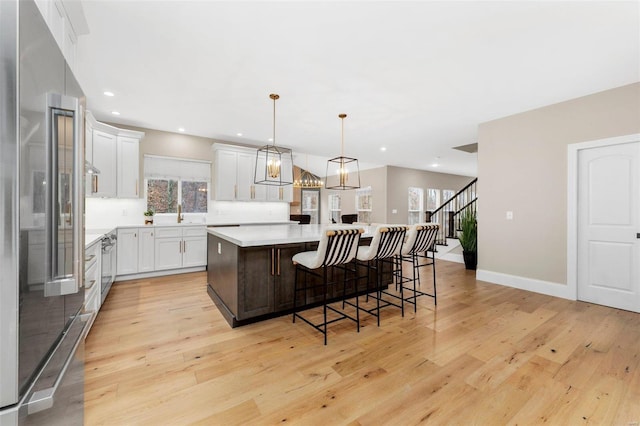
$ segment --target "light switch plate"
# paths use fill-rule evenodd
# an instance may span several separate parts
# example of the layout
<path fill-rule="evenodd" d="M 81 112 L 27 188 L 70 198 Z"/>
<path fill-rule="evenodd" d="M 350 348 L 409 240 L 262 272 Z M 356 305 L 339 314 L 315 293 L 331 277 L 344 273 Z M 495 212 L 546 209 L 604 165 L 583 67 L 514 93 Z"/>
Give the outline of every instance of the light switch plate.
<path fill-rule="evenodd" d="M 513 212 L 511 211 L 507 211 L 506 214 L 506 219 L 509 220 L 513 220 Z"/>
<path fill-rule="evenodd" d="M 221 254 L 221 244 L 219 241 L 217 244 L 217 250 L 218 254 Z"/>

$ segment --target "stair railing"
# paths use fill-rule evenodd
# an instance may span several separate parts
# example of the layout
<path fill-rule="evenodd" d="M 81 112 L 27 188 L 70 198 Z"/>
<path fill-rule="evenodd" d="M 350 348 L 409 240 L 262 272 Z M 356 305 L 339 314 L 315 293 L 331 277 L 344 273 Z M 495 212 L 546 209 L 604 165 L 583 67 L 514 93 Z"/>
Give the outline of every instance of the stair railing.
<path fill-rule="evenodd" d="M 446 201 L 439 207 L 433 211 L 426 211 L 426 221 L 440 224 L 436 240 L 436 244 L 443 245 L 447 245 L 446 238 L 457 238 L 457 231 L 460 227 L 460 219 L 463 212 L 467 209 L 472 209 L 475 213 L 476 209 L 477 193 L 476 194 L 477 183 L 477 178 L 476 178 L 456 193 L 453 197 Z"/>

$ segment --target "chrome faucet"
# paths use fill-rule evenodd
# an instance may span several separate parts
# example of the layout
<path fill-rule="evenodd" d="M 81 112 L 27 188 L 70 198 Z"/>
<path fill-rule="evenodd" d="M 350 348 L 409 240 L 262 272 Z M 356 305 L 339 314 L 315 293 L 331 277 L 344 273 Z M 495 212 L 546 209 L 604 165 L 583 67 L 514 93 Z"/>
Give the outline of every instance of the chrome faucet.
<path fill-rule="evenodd" d="M 183 221 L 182 210 L 182 205 L 180 204 L 178 204 L 177 209 L 177 223 L 181 223 Z"/>

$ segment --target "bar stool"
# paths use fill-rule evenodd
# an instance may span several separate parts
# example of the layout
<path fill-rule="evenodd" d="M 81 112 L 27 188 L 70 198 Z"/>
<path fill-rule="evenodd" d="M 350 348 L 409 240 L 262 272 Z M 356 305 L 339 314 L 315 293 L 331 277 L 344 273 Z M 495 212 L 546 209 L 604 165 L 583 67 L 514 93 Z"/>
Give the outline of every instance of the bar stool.
<path fill-rule="evenodd" d="M 399 268 L 401 271 L 403 262 L 411 262 L 412 266 L 412 278 L 403 279 L 400 275 L 400 289 L 413 290 L 413 296 L 410 296 L 405 299 L 408 303 L 413 303 L 415 313 L 417 310 L 417 297 L 422 296 L 434 297 L 434 304 L 437 305 L 436 275 L 435 264 L 435 251 L 433 248 L 438 231 L 440 225 L 432 223 L 422 223 L 413 225 L 409 229 L 407 238 L 402 247 L 401 254 L 398 258 Z M 420 279 L 419 268 L 431 265 L 433 268 L 433 293 L 424 292 L 416 289 L 416 280 L 420 286 Z M 418 261 L 423 258 L 431 261 L 422 265 Z M 413 288 L 403 286 L 409 281 L 413 281 Z M 431 251 L 432 256 L 429 258 L 428 252 Z"/>
<path fill-rule="evenodd" d="M 359 312 L 357 308 L 355 318 L 327 304 L 327 295 L 330 284 L 337 284 L 328 280 L 328 269 L 332 267 L 344 270 L 342 295 L 343 301 L 347 294 L 346 285 L 348 273 L 353 272 L 356 290 L 357 288 L 355 264 L 352 270 L 347 265 L 352 262 L 356 255 L 361 234 L 365 231 L 360 228 L 327 229 L 321 236 L 317 250 L 298 253 L 293 256 L 292 260 L 296 268 L 294 281 L 293 324 L 298 317 L 324 334 L 324 344 L 327 345 L 327 325 L 343 319 L 349 319 L 355 322 L 359 333 Z M 300 315 L 297 310 L 297 296 L 299 291 L 304 291 L 305 306 L 307 302 L 307 290 L 315 289 L 322 288 L 323 296 L 323 322 L 317 324 Z M 318 285 L 317 281 L 311 285 L 307 285 L 307 275 L 322 278 L 322 283 Z M 327 320 L 327 308 L 340 315 L 337 319 Z M 304 272 L 304 286 L 299 289 L 299 272 Z M 315 272 L 322 267 L 322 273 Z"/>
<path fill-rule="evenodd" d="M 392 305 L 400 308 L 404 317 L 404 299 L 401 286 L 399 296 L 383 291 L 382 287 L 383 275 L 383 264 L 386 262 L 392 264 L 392 271 L 396 263 L 394 258 L 400 254 L 401 249 L 406 233 L 407 227 L 403 225 L 377 225 L 370 246 L 359 246 L 356 259 L 367 267 L 367 301 L 370 295 L 369 289 L 370 277 L 372 271 L 376 271 L 375 296 L 371 295 L 376 301 L 376 307 L 371 309 L 359 307 L 358 296 L 356 296 L 356 302 L 357 308 L 365 311 L 372 315 L 377 317 L 377 325 L 380 326 L 380 308 Z M 399 300 L 401 304 L 397 304 L 387 299 L 382 298 L 383 293 L 384 294 Z M 402 280 L 402 272 L 400 269 L 400 276 Z"/>

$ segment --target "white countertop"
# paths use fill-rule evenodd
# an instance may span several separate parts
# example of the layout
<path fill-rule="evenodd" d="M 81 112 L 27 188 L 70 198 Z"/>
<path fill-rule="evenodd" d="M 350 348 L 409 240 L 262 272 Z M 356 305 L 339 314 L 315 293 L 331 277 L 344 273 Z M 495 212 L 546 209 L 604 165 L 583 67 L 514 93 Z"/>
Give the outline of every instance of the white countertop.
<path fill-rule="evenodd" d="M 241 247 L 247 247 L 282 244 L 319 241 L 322 233 L 328 229 L 335 229 L 349 227 L 358 227 L 364 229 L 365 233 L 361 237 L 372 237 L 374 228 L 368 226 L 350 225 L 259 225 L 242 227 L 231 227 L 209 228 L 208 233 L 212 234 Z"/>

